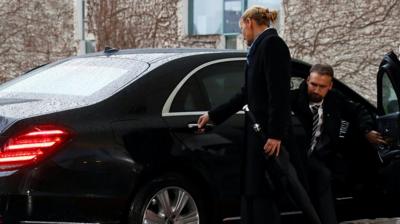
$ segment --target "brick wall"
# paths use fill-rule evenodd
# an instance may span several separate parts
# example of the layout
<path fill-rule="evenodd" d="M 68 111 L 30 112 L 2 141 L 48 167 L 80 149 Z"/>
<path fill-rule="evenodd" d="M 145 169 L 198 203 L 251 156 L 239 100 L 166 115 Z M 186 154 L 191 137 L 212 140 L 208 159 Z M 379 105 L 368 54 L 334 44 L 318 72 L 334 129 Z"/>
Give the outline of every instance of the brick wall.
<path fill-rule="evenodd" d="M 10 79 L 33 67 L 75 54 L 76 50 L 75 43 L 73 39 L 74 28 L 73 25 L 73 5 L 70 0 L 31 0 L 29 1 L 15 0 L 0 2 L 0 78 L 0 82 Z"/>
<path fill-rule="evenodd" d="M 220 42 L 221 37 L 219 35 L 201 36 L 187 36 L 185 32 L 185 19 L 184 14 L 187 6 L 180 0 L 145 0 L 87 0 L 88 22 L 88 30 L 96 39 L 96 49 L 100 50 L 107 46 L 111 46 L 121 48 L 139 48 L 148 47 L 152 48 L 179 47 L 199 47 L 216 48 Z"/>
<path fill-rule="evenodd" d="M 74 0 L 34 0 L 28 1 L 14 0 L 0 2 L 0 55 L 0 83 L 13 78 L 30 69 L 42 64 L 50 62 L 73 55 L 77 54 L 78 41 L 74 39 Z M 102 50 L 106 46 L 122 48 L 165 47 L 201 47 L 214 48 L 220 47 L 223 39 L 220 35 L 200 36 L 188 36 L 185 31 L 185 7 L 182 0 L 86 0 L 86 37 L 93 37 L 96 41 L 96 50 Z"/>
<path fill-rule="evenodd" d="M 397 54 L 400 43 L 400 0 L 287 0 L 283 0 L 284 12 L 284 26 L 283 35 L 291 50 L 293 57 L 300 58 L 312 63 L 323 62 L 333 65 L 336 76 L 373 102 L 376 102 L 376 88 L 375 83 L 378 66 L 384 54 L 393 49 Z"/>

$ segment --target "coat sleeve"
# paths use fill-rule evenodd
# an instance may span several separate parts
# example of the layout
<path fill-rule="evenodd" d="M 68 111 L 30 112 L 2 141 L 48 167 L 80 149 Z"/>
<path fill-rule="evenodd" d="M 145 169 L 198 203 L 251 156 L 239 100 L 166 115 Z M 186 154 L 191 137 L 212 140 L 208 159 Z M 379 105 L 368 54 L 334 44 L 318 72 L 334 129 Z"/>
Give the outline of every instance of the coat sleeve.
<path fill-rule="evenodd" d="M 209 111 L 209 116 L 211 121 L 216 124 L 220 124 L 232 115 L 243 108 L 243 106 L 247 103 L 246 90 L 244 85 L 239 92 L 235 95 L 227 102 Z"/>
<path fill-rule="evenodd" d="M 276 37 L 271 37 L 265 45 L 265 51 L 266 55 L 264 63 L 264 68 L 268 91 L 268 124 L 267 122 L 268 138 L 283 139 L 284 136 L 290 122 L 290 73 L 291 61 L 289 49 L 283 40 L 278 36 Z"/>

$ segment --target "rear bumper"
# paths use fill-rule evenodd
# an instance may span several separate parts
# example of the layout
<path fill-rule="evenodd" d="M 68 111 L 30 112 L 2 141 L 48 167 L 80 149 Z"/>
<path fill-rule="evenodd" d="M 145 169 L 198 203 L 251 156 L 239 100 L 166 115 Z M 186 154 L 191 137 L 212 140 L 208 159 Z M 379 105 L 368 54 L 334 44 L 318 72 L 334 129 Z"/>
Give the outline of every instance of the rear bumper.
<path fill-rule="evenodd" d="M 13 172 L 0 172 L 0 224 L 33 223 L 63 223 L 67 224 L 80 223 L 119 223 L 124 214 L 127 203 L 128 197 L 119 196 L 107 194 L 89 194 L 84 192 L 68 191 L 56 191 L 59 187 L 45 191 L 34 190 L 39 188 L 35 179 L 35 171 L 29 169 Z M 83 187 L 82 183 L 78 181 L 75 183 Z"/>
<path fill-rule="evenodd" d="M 123 207 L 124 201 L 121 199 L 96 197 L 92 196 L 77 198 L 79 197 L 63 197 L 52 195 L 54 196 L 11 195 L 7 196 L 3 195 L 0 200 L 0 212 L 1 216 L 0 223 L 22 223 L 39 223 L 43 224 L 50 223 L 63 223 L 67 224 L 82 223 L 120 223 L 120 220 L 123 215 Z"/>

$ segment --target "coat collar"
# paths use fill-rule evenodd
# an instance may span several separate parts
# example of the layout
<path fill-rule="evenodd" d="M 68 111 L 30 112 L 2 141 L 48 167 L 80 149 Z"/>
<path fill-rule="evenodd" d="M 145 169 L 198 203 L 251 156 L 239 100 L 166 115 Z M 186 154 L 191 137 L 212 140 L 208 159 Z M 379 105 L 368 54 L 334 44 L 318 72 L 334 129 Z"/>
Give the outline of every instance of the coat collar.
<path fill-rule="evenodd" d="M 255 53 L 258 46 L 267 36 L 272 35 L 278 35 L 276 29 L 272 28 L 268 28 L 265 30 L 260 34 L 257 37 L 250 47 L 250 48 L 247 55 L 247 61 L 249 65 Z"/>

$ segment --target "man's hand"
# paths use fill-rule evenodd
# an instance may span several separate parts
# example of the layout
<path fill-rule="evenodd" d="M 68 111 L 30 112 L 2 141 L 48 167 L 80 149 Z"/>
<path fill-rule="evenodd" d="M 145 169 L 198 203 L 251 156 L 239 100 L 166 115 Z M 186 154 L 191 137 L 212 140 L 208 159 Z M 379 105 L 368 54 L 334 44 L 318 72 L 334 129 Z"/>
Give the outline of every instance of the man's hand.
<path fill-rule="evenodd" d="M 276 158 L 279 155 L 281 143 L 281 140 L 275 139 L 273 139 L 269 138 L 264 146 L 264 150 L 267 155 L 270 156 L 275 155 Z"/>
<path fill-rule="evenodd" d="M 203 132 L 205 131 L 205 127 L 207 123 L 208 123 L 210 119 L 209 118 L 208 112 L 200 116 L 197 122 L 198 126 L 198 128 L 199 132 Z"/>
<path fill-rule="evenodd" d="M 379 144 L 387 144 L 387 143 L 383 138 L 381 134 L 378 132 L 373 130 L 369 132 L 366 135 L 367 140 L 371 143 L 376 145 Z"/>

